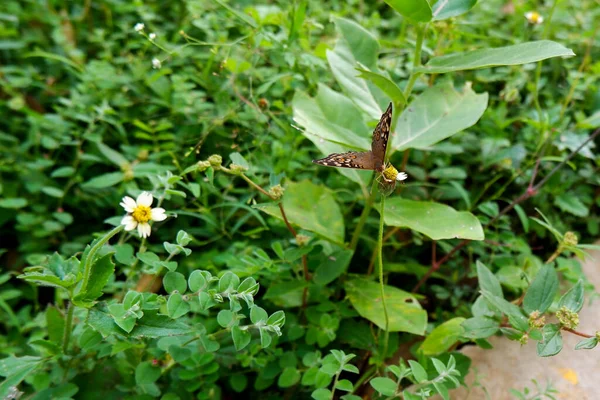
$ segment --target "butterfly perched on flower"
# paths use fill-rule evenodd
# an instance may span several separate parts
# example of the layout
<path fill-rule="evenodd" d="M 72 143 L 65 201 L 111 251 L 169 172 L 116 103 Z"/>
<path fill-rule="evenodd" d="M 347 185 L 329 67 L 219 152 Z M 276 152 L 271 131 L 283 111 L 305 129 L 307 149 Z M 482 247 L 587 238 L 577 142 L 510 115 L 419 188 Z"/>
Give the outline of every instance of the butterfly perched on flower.
<path fill-rule="evenodd" d="M 386 152 L 389 139 L 392 120 L 392 103 L 390 103 L 387 109 L 381 117 L 373 133 L 372 139 L 371 150 L 366 152 L 357 152 L 353 151 L 342 153 L 334 153 L 324 158 L 312 161 L 313 163 L 325 166 L 334 167 L 358 169 L 372 170 L 382 173 L 386 170 L 385 159 Z M 395 173 L 393 177 L 389 174 L 382 174 L 383 179 L 387 181 L 400 181 L 406 179 L 407 175 L 403 172 L 398 173 L 394 168 Z"/>

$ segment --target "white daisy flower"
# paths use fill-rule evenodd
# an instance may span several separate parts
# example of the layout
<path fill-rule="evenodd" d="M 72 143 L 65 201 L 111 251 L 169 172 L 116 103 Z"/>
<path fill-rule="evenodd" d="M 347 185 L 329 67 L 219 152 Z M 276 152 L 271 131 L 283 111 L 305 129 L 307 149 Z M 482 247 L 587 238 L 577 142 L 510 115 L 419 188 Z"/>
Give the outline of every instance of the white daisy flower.
<path fill-rule="evenodd" d="M 162 221 L 166 219 L 165 209 L 159 207 L 155 208 L 150 207 L 153 201 L 153 197 L 151 193 L 147 192 L 142 192 L 137 198 L 136 200 L 128 196 L 123 197 L 122 201 L 120 204 L 128 214 L 122 219 L 121 224 L 125 226 L 125 231 L 131 231 L 137 227 L 139 235 L 143 238 L 149 237 L 151 233 L 151 229 L 149 221 Z"/>
<path fill-rule="evenodd" d="M 145 26 L 143 23 L 138 23 L 134 26 L 134 30 L 137 32 L 140 32 L 144 30 Z"/>
<path fill-rule="evenodd" d="M 148 36 L 150 41 L 151 41 L 155 40 L 157 36 L 156 33 L 150 33 Z"/>
<path fill-rule="evenodd" d="M 155 69 L 160 69 L 162 65 L 161 61 L 159 59 L 155 58 L 153 58 L 152 61 L 152 67 Z"/>
<path fill-rule="evenodd" d="M 530 12 L 525 13 L 525 17 L 530 24 L 536 24 L 538 25 L 542 23 L 544 19 L 538 12 L 532 11 L 528 11 Z"/>

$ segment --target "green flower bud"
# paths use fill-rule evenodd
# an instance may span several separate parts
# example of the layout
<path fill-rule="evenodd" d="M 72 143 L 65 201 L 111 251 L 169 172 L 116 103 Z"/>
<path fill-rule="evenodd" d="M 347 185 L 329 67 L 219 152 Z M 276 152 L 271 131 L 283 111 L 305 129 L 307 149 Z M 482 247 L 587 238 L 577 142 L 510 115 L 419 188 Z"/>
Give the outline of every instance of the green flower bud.
<path fill-rule="evenodd" d="M 270 196 L 275 199 L 278 199 L 282 197 L 284 193 L 284 188 L 279 185 L 279 184 L 270 188 L 269 191 Z"/>
<path fill-rule="evenodd" d="M 197 164 L 198 171 L 202 172 L 209 168 L 211 165 L 212 164 L 208 161 L 198 161 Z"/>
<path fill-rule="evenodd" d="M 575 233 L 570 231 L 569 231 L 565 233 L 563 237 L 563 242 L 565 245 L 574 247 L 575 246 L 578 244 L 578 239 Z"/>
<path fill-rule="evenodd" d="M 208 158 L 208 162 L 213 166 L 221 166 L 222 162 L 222 158 L 220 155 L 214 154 Z"/>
<path fill-rule="evenodd" d="M 579 314 L 569 309 L 565 305 L 556 312 L 556 316 L 563 327 L 569 328 L 570 329 L 574 329 L 578 326 L 579 322 Z"/>

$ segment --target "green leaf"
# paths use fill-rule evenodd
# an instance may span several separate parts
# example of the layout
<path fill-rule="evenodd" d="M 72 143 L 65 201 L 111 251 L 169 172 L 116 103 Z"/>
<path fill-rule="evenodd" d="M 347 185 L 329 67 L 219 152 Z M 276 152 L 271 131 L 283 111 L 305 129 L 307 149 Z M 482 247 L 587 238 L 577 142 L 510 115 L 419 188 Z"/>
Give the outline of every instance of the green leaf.
<path fill-rule="evenodd" d="M 519 307 L 511 303 L 500 297 L 496 296 L 485 290 L 481 290 L 482 295 L 489 303 L 492 306 L 502 313 L 508 316 L 510 322 L 514 327 L 523 332 L 529 329 L 528 321 L 521 311 Z"/>
<path fill-rule="evenodd" d="M 338 205 L 330 191 L 326 188 L 315 184 L 309 181 L 304 181 L 297 183 L 291 182 L 287 185 L 285 193 L 283 197 L 283 204 L 287 218 L 291 224 L 297 225 L 303 229 L 316 233 L 336 243 L 343 244 L 344 240 L 344 218 Z M 270 203 L 257 205 L 255 207 L 266 213 L 271 215 L 282 220 L 281 212 L 279 208 L 276 204 Z"/>
<path fill-rule="evenodd" d="M 181 294 L 185 294 L 187 287 L 187 283 L 185 278 L 183 274 L 176 272 L 169 271 L 165 275 L 163 279 L 163 285 L 167 293 L 172 293 L 176 291 Z"/>
<path fill-rule="evenodd" d="M 463 330 L 464 328 L 463 336 L 467 338 L 474 339 L 478 339 L 485 338 L 489 337 L 493 335 L 499 330 L 500 326 L 498 322 L 490 318 L 486 317 L 475 317 L 464 320 L 462 324 Z"/>
<path fill-rule="evenodd" d="M 246 170 L 250 168 L 250 164 L 248 162 L 240 153 L 236 152 L 229 154 L 229 156 L 232 162 L 233 163 L 242 167 Z"/>
<path fill-rule="evenodd" d="M 346 271 L 354 253 L 352 250 L 338 250 L 328 256 L 324 257 L 324 261 L 317 268 L 313 276 L 313 280 L 317 285 L 324 286 L 332 282 Z"/>
<path fill-rule="evenodd" d="M 82 188 L 89 189 L 101 189 L 110 187 L 115 185 L 123 181 L 125 177 L 122 172 L 111 172 L 113 173 L 108 173 L 97 176 L 84 183 L 80 185 Z"/>
<path fill-rule="evenodd" d="M 558 324 L 548 324 L 543 327 L 542 333 L 543 337 L 542 341 L 537 343 L 537 352 L 538 356 L 543 357 L 553 356 L 559 353 L 563 346 L 562 340 L 562 336 Z"/>
<path fill-rule="evenodd" d="M 375 119 L 379 119 L 383 111 L 378 99 L 383 100 L 382 92 L 376 87 L 359 77 L 355 68 L 359 64 L 365 66 L 370 70 L 376 71 L 377 65 L 377 58 L 380 47 L 376 38 L 367 30 L 355 22 L 342 18 L 333 18 L 337 29 L 341 35 L 333 51 L 328 50 L 326 54 L 328 62 L 333 74 L 345 93 L 359 109 Z"/>
<path fill-rule="evenodd" d="M 389 286 L 385 286 L 385 298 L 389 319 L 389 332 L 406 332 L 419 335 L 423 335 L 425 331 L 427 322 L 427 314 L 413 295 L 397 288 Z M 385 321 L 381 299 L 379 284 L 365 279 L 349 279 L 345 284 L 346 294 L 353 306 L 360 315 L 377 325 L 380 329 L 385 329 Z"/>
<path fill-rule="evenodd" d="M 590 337 L 592 338 L 587 338 L 577 343 L 576 347 L 575 345 L 575 350 L 585 349 L 589 350 L 595 348 L 598 343 L 598 338 L 594 337 Z"/>
<path fill-rule="evenodd" d="M 243 12 L 239 11 L 236 9 L 230 6 L 225 2 L 222 0 L 215 0 L 216 4 L 217 3 L 226 9 L 241 21 L 247 24 L 251 27 L 255 29 L 258 28 L 258 24 L 255 22 L 253 18 Z"/>
<path fill-rule="evenodd" d="M 167 309 L 169 317 L 176 319 L 188 313 L 190 309 L 188 302 L 184 301 L 183 296 L 179 293 L 172 293 L 169 297 L 167 303 Z"/>
<path fill-rule="evenodd" d="M 122 154 L 106 145 L 104 143 L 98 142 L 96 144 L 100 152 L 109 160 L 115 165 L 120 168 L 128 165 L 129 161 Z"/>
<path fill-rule="evenodd" d="M 570 310 L 574 312 L 578 312 L 582 309 L 584 301 L 584 289 L 582 280 L 580 279 L 575 285 L 560 298 L 558 305 L 559 308 L 565 307 Z"/>
<path fill-rule="evenodd" d="M 434 387 L 438 393 L 439 393 L 443 400 L 448 400 L 450 399 L 448 390 L 444 384 L 440 382 L 435 382 L 434 380 L 433 385 Z"/>
<path fill-rule="evenodd" d="M 89 308 L 93 305 L 95 300 L 99 298 L 103 294 L 102 290 L 108 282 L 115 270 L 115 265 L 112 261 L 112 253 L 109 253 L 95 260 L 91 267 L 91 273 L 86 287 L 81 286 L 79 291 L 73 299 L 73 303 L 81 307 Z"/>
<path fill-rule="evenodd" d="M 239 326 L 233 326 L 231 330 L 233 342 L 237 351 L 239 351 L 243 349 L 250 343 L 251 339 L 251 334 L 246 330 L 241 329 Z"/>
<path fill-rule="evenodd" d="M 433 8 L 433 20 L 442 20 L 457 16 L 465 13 L 471 9 L 477 2 L 477 0 L 446 0 L 442 1 L 437 1 Z"/>
<path fill-rule="evenodd" d="M 354 389 L 352 384 L 349 380 L 345 379 L 342 379 L 338 381 L 335 387 L 336 389 L 347 392 L 352 392 Z"/>
<path fill-rule="evenodd" d="M 408 360 L 408 362 L 414 377 L 417 381 L 419 383 L 423 382 L 428 380 L 428 376 L 426 370 L 417 361 L 413 360 Z"/>
<path fill-rule="evenodd" d="M 495 296 L 502 298 L 504 297 L 500 283 L 496 276 L 482 263 L 478 259 L 476 263 L 477 269 L 477 274 L 480 288 L 487 291 Z"/>
<path fill-rule="evenodd" d="M 372 379 L 369 383 L 380 395 L 387 396 L 393 396 L 396 392 L 397 388 L 397 384 L 392 379 L 383 377 L 377 377 Z"/>
<path fill-rule="evenodd" d="M 537 274 L 527 291 L 523 300 L 523 309 L 529 314 L 535 311 L 538 311 L 543 314 L 550 306 L 558 289 L 558 277 L 555 268 L 551 265 L 545 265 Z"/>
<path fill-rule="evenodd" d="M 56 198 L 62 198 L 64 194 L 63 190 L 53 187 L 49 186 L 45 186 L 41 188 L 41 191 L 49 196 Z"/>
<path fill-rule="evenodd" d="M 386 201 L 384 220 L 387 226 L 407 227 L 416 231 L 422 233 L 435 240 L 448 239 L 457 239 L 484 240 L 484 235 L 482 227 L 478 219 L 473 214 L 463 211 L 459 212 L 448 206 L 443 204 L 426 201 L 418 201 L 403 199 L 399 197 L 393 197 Z"/>
<path fill-rule="evenodd" d="M 317 94 L 314 98 L 309 97 L 305 92 L 298 90 L 295 94 L 292 102 L 295 122 L 306 129 L 301 133 L 309 140 L 325 155 L 353 150 L 369 150 L 371 145 L 372 130 L 365 124 L 361 110 L 345 96 L 336 92 L 324 85 L 319 84 Z M 364 187 L 366 187 L 372 172 L 353 169 L 337 168 L 333 169 Z"/>
<path fill-rule="evenodd" d="M 136 384 L 140 385 L 152 383 L 156 382 L 161 375 L 161 368 L 153 366 L 150 362 L 146 361 L 141 363 L 137 365 L 135 372 L 135 378 Z"/>
<path fill-rule="evenodd" d="M 229 381 L 229 383 L 232 388 L 235 392 L 240 393 L 244 391 L 244 390 L 247 386 L 248 380 L 247 376 L 240 373 L 238 374 L 235 374 L 230 376 Z"/>
<path fill-rule="evenodd" d="M 483 114 L 487 107 L 488 99 L 487 93 L 478 94 L 473 91 L 469 85 L 465 85 L 462 93 L 456 91 L 450 82 L 428 88 L 422 93 L 403 111 L 398 120 L 392 140 L 390 154 L 398 150 L 404 150 L 409 148 L 426 149 L 440 141 L 449 137 L 475 124 Z"/>
<path fill-rule="evenodd" d="M 160 337 L 184 335 L 189 334 L 192 330 L 190 326 L 178 320 L 174 320 L 167 316 L 158 314 L 156 311 L 146 311 L 143 317 L 137 321 L 136 325 L 129 335 L 136 338 L 156 338 Z"/>
<path fill-rule="evenodd" d="M 17 209 L 23 208 L 27 206 L 28 205 L 28 201 L 24 198 L 2 198 L 4 199 L 0 199 L 0 208 Z"/>
<path fill-rule="evenodd" d="M 57 178 L 68 177 L 72 176 L 75 172 L 75 169 L 72 167 L 64 166 L 66 167 L 62 167 L 58 168 L 52 172 L 50 176 L 53 178 Z"/>
<path fill-rule="evenodd" d="M 16 357 L 12 356 L 0 360 L 0 376 L 3 376 L 7 378 L 0 384 L 0 398 L 4 399 L 13 398 L 8 395 L 14 393 L 13 388 L 16 387 L 39 366 L 46 362 L 43 358 L 30 356 Z"/>
<path fill-rule="evenodd" d="M 427 0 L 384 0 L 388 5 L 403 16 L 416 22 L 427 22 L 431 21 L 432 17 L 432 12 L 430 4 Z"/>
<path fill-rule="evenodd" d="M 417 69 L 417 71 L 433 74 L 445 73 L 455 71 L 476 69 L 507 65 L 520 65 L 539 61 L 555 57 L 569 57 L 575 55 L 573 51 L 556 42 L 545 40 L 541 40 L 496 48 L 481 49 L 467 52 L 455 53 L 431 58 L 426 65 Z"/>
<path fill-rule="evenodd" d="M 49 306 L 46 310 L 46 319 L 48 334 L 48 339 L 52 342 L 58 344 L 62 344 L 64 334 L 65 320 L 63 315 L 57 308 L 53 306 Z"/>
<path fill-rule="evenodd" d="M 570 192 L 564 192 L 554 198 L 554 204 L 562 210 L 576 216 L 583 218 L 589 216 L 589 209 L 578 197 L 574 195 Z"/>
<path fill-rule="evenodd" d="M 390 79 L 382 74 L 369 71 L 370 70 L 364 68 L 357 68 L 355 69 L 361 73 L 359 77 L 367 80 L 373 83 L 380 89 L 391 99 L 395 106 L 400 106 L 406 104 L 406 99 L 401 89 Z"/>
<path fill-rule="evenodd" d="M 462 335 L 463 329 L 461 325 L 466 318 L 456 317 L 437 326 L 425 339 L 419 348 L 419 349 L 423 354 L 428 356 L 440 354 L 446 351 L 457 342 Z"/>
<path fill-rule="evenodd" d="M 525 212 L 521 206 L 517 204 L 514 208 L 520 220 L 523 227 L 524 232 L 527 233 L 529 232 L 529 220 Z"/>
<path fill-rule="evenodd" d="M 250 317 L 252 324 L 256 324 L 260 322 L 266 323 L 268 316 L 267 312 L 262 308 L 257 306 L 253 306 L 250 310 Z"/>
<path fill-rule="evenodd" d="M 319 388 L 312 392 L 311 397 L 312 398 L 316 400 L 329 400 L 333 397 L 331 391 L 325 388 Z"/>
<path fill-rule="evenodd" d="M 278 379 L 278 386 L 283 388 L 287 388 L 293 386 L 299 382 L 301 375 L 297 368 L 293 367 L 286 367 L 282 372 Z"/>
<path fill-rule="evenodd" d="M 89 327 L 87 327 L 83 332 L 79 338 L 79 345 L 83 350 L 88 351 L 98 344 L 102 342 L 102 336 L 100 333 Z"/>

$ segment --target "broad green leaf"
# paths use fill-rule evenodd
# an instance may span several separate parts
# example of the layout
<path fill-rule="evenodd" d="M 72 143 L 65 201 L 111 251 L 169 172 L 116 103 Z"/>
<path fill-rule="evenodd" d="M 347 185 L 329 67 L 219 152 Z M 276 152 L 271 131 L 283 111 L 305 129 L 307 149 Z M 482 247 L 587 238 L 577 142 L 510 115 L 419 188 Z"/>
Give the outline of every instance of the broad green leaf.
<path fill-rule="evenodd" d="M 135 372 L 135 380 L 137 385 L 152 383 L 156 381 L 161 375 L 161 368 L 152 365 L 148 360 L 137 365 Z"/>
<path fill-rule="evenodd" d="M 246 347 L 250 342 L 252 338 L 250 332 L 247 330 L 243 330 L 238 326 L 233 326 L 231 330 L 233 342 L 235 347 L 237 351 L 239 351 Z"/>
<path fill-rule="evenodd" d="M 500 297 L 496 296 L 485 290 L 481 290 L 483 297 L 488 301 L 491 306 L 495 308 L 502 313 L 508 316 L 511 325 L 521 331 L 526 331 L 529 329 L 528 320 L 523 314 L 520 308 L 514 304 L 511 303 Z"/>
<path fill-rule="evenodd" d="M 574 312 L 579 312 L 583 306 L 584 298 L 584 292 L 583 283 L 581 278 L 572 288 L 563 295 L 559 301 L 558 308 L 565 307 Z"/>
<path fill-rule="evenodd" d="M 113 173 L 108 173 L 97 176 L 82 184 L 81 187 L 87 189 L 101 189 L 113 186 L 123 181 L 126 176 L 121 172 L 111 172 Z"/>
<path fill-rule="evenodd" d="M 0 376 L 3 376 L 7 378 L 0 384 L 0 398 L 4 399 L 13 398 L 8 395 L 14 392 L 14 388 L 19 386 L 19 384 L 39 366 L 45 362 L 44 358 L 29 356 L 18 357 L 12 356 L 6 358 L 0 359 Z"/>
<path fill-rule="evenodd" d="M 282 372 L 278 379 L 278 386 L 283 388 L 287 388 L 295 385 L 301 379 L 301 375 L 297 368 L 291 367 L 286 367 Z"/>
<path fill-rule="evenodd" d="M 286 216 L 289 222 L 304 229 L 318 234 L 330 240 L 340 244 L 344 243 L 344 218 L 338 205 L 330 191 L 326 188 L 307 181 L 297 182 L 291 182 L 287 185 L 285 193 L 282 201 Z M 277 205 L 273 203 L 256 205 L 255 207 L 262 211 L 279 219 L 282 219 L 281 211 Z"/>
<path fill-rule="evenodd" d="M 462 335 L 463 329 L 461 325 L 466 318 L 460 317 L 456 317 L 445 322 L 433 329 L 433 330 L 425 339 L 419 348 L 422 353 L 427 356 L 437 355 L 446 351 L 457 342 Z"/>
<path fill-rule="evenodd" d="M 189 334 L 192 330 L 190 326 L 180 321 L 171 319 L 171 318 L 165 315 L 158 314 L 154 311 L 145 311 L 144 315 L 141 319 L 137 320 L 136 325 L 131 332 L 130 336 L 137 338 L 155 338 L 169 336 L 175 336 Z"/>
<path fill-rule="evenodd" d="M 600 111 L 596 111 L 596 112 L 584 120 L 579 122 L 577 125 L 578 128 L 592 129 L 595 128 L 600 127 Z"/>
<path fill-rule="evenodd" d="M 421 364 L 414 360 L 408 360 L 409 365 L 413 374 L 414 378 L 420 383 L 428 380 L 428 375 L 425 369 Z"/>
<path fill-rule="evenodd" d="M 91 267 L 91 274 L 86 287 L 80 287 L 79 291 L 73 300 L 74 304 L 83 307 L 88 308 L 93 305 L 95 300 L 99 298 L 103 294 L 102 290 L 113 274 L 115 269 L 115 265 L 112 261 L 112 253 L 109 253 L 95 260 Z"/>
<path fill-rule="evenodd" d="M 484 235 L 482 227 L 478 219 L 473 214 L 463 211 L 459 212 L 448 206 L 443 204 L 426 201 L 420 201 L 408 200 L 397 197 L 386 200 L 384 220 L 387 226 L 407 227 L 416 231 L 422 233 L 435 240 L 448 239 L 457 239 L 484 240 Z"/>
<path fill-rule="evenodd" d="M 433 10 L 433 20 L 442 20 L 457 16 L 465 13 L 471 9 L 477 2 L 477 0 L 440 0 L 435 3 Z"/>
<path fill-rule="evenodd" d="M 573 51 L 556 42 L 545 40 L 541 40 L 496 48 L 484 49 L 458 53 L 454 53 L 442 56 L 431 58 L 426 65 L 417 70 L 421 72 L 433 74 L 445 73 L 453 71 L 467 70 L 507 65 L 520 65 L 539 61 L 555 57 L 566 57 L 575 55 Z"/>
<path fill-rule="evenodd" d="M 396 125 L 391 147 L 390 154 L 397 150 L 404 150 L 410 148 L 425 149 L 475 124 L 487 108 L 488 97 L 487 93 L 478 94 L 473 91 L 469 85 L 465 85 L 462 93 L 455 90 L 449 81 L 443 84 L 428 88 L 413 101 L 401 114 Z"/>
<path fill-rule="evenodd" d="M 185 294 L 187 287 L 187 283 L 184 275 L 180 273 L 176 272 L 168 271 L 165 275 L 163 279 L 163 285 L 167 293 L 172 293 L 176 290 L 178 293 Z"/>
<path fill-rule="evenodd" d="M 558 289 L 558 278 L 557 273 L 553 265 L 547 264 L 538 272 L 526 293 L 523 302 L 523 309 L 529 314 L 535 311 L 538 311 L 543 314 L 550 306 Z"/>
<path fill-rule="evenodd" d="M 100 152 L 109 160 L 118 167 L 121 168 L 128 165 L 129 161 L 122 154 L 106 145 L 104 143 L 98 142 L 96 144 Z"/>
<path fill-rule="evenodd" d="M 493 335 L 498 331 L 500 326 L 498 322 L 490 318 L 484 317 L 474 317 L 465 320 L 462 324 L 464 331 L 463 336 L 472 339 L 476 339 L 485 338 L 489 337 Z"/>
<path fill-rule="evenodd" d="M 292 102 L 295 122 L 304 128 L 303 135 L 312 142 L 324 156 L 333 153 L 338 153 L 353 150 L 370 150 L 372 130 L 364 122 L 361 111 L 345 96 L 332 90 L 325 86 L 320 84 L 316 96 L 312 99 L 304 92 L 296 91 Z M 364 187 L 366 187 L 372 172 L 341 168 L 333 168 L 338 172 Z"/>
<path fill-rule="evenodd" d="M 28 202 L 25 198 L 2 198 L 4 199 L 0 199 L 0 208 L 18 209 L 27 206 Z"/>
<path fill-rule="evenodd" d="M 343 91 L 358 108 L 374 119 L 379 119 L 383 111 L 380 105 L 384 100 L 383 95 L 379 88 L 358 76 L 356 69 L 358 63 L 376 72 L 377 57 L 380 47 L 376 38 L 368 31 L 353 21 L 341 18 L 335 18 L 334 21 L 341 36 L 338 40 L 334 50 L 327 50 L 327 59 L 332 72 Z"/>
<path fill-rule="evenodd" d="M 416 22 L 429 22 L 432 18 L 432 10 L 430 4 L 427 0 L 384 0 L 388 5 L 403 16 Z"/>
<path fill-rule="evenodd" d="M 542 333 L 543 337 L 542 341 L 537 343 L 537 352 L 538 356 L 543 357 L 553 356 L 559 353 L 563 346 L 562 340 L 562 336 L 558 324 L 548 324 L 543 327 Z"/>
<path fill-rule="evenodd" d="M 318 285 L 324 286 L 332 282 L 342 274 L 345 272 L 349 264 L 354 253 L 352 250 L 345 249 L 337 251 L 328 256 L 323 256 L 323 261 L 317 268 L 313 276 L 314 282 Z"/>
<path fill-rule="evenodd" d="M 406 99 L 401 89 L 390 79 L 382 74 L 369 71 L 364 68 L 356 68 L 361 74 L 358 76 L 369 81 L 376 85 L 380 89 L 391 99 L 395 106 L 403 105 L 406 103 Z"/>
<path fill-rule="evenodd" d="M 63 315 L 57 308 L 53 306 L 49 306 L 46 310 L 46 319 L 48 334 L 48 339 L 53 342 L 57 344 L 62 344 L 62 342 L 64 335 L 65 319 Z"/>
<path fill-rule="evenodd" d="M 589 209 L 580 199 L 569 192 L 564 192 L 555 197 L 554 204 L 562 210 L 576 216 L 583 218 L 587 217 L 589 213 Z"/>
<path fill-rule="evenodd" d="M 482 290 L 485 290 L 496 296 L 503 298 L 503 294 L 501 286 L 499 281 L 496 277 L 484 264 L 477 260 L 476 264 L 478 280 L 479 280 L 479 285 Z"/>
<path fill-rule="evenodd" d="M 376 377 L 369 382 L 372 387 L 378 392 L 382 395 L 387 396 L 393 396 L 395 393 L 398 387 L 397 383 L 392 380 L 393 379 L 382 377 Z"/>
<path fill-rule="evenodd" d="M 170 295 L 167 304 L 167 311 L 170 318 L 176 319 L 188 313 L 190 309 L 189 303 L 184 300 L 182 294 L 177 292 Z"/>
<path fill-rule="evenodd" d="M 389 320 L 389 332 L 406 332 L 419 335 L 423 335 L 425 331 L 427 322 L 427 314 L 412 294 L 391 286 L 385 286 L 385 299 Z M 345 284 L 346 294 L 353 306 L 360 315 L 372 322 L 382 329 L 386 328 L 380 292 L 380 286 L 375 282 L 363 279 L 350 279 Z"/>

